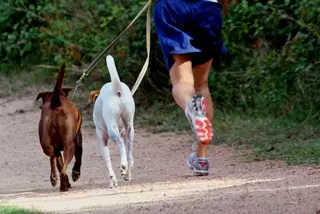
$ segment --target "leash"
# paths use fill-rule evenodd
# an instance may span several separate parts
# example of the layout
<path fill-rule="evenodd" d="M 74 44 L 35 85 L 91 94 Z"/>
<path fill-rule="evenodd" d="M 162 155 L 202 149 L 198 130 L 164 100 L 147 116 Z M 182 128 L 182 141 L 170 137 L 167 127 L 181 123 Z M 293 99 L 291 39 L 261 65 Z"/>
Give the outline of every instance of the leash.
<path fill-rule="evenodd" d="M 148 7 L 146 26 L 146 33 L 147 53 L 147 58 L 143 67 L 134 85 L 132 91 L 133 95 L 141 82 L 147 70 L 147 69 L 149 62 L 150 49 L 150 45 L 151 17 L 151 13 L 150 9 L 152 0 L 148 0 L 148 1 L 145 5 L 136 16 L 122 32 L 112 41 L 110 45 L 105 48 L 94 61 L 92 61 L 90 65 L 83 71 L 82 75 L 76 83 L 76 86 L 71 99 L 73 100 L 76 93 L 78 89 L 82 84 L 82 80 L 87 76 L 89 75 L 91 71 L 97 64 L 106 53 L 120 38 L 133 24 L 141 15 Z"/>
<path fill-rule="evenodd" d="M 133 96 L 135 92 L 139 86 L 147 70 L 149 63 L 150 52 L 151 38 L 151 12 L 150 8 L 151 2 L 153 0 L 149 0 L 147 4 L 149 4 L 147 13 L 146 30 L 146 44 L 147 54 L 147 58 L 134 85 L 131 91 L 132 93 Z"/>

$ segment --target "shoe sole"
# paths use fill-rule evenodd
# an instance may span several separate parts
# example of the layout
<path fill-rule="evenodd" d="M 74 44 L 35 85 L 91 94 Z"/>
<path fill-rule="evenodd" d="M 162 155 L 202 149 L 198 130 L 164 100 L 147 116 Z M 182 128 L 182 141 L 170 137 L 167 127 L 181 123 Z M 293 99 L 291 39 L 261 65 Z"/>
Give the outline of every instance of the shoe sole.
<path fill-rule="evenodd" d="M 195 115 L 194 119 L 194 121 L 191 121 L 192 127 L 192 129 L 196 136 L 199 141 L 205 144 L 206 144 L 210 143 L 214 135 L 212 125 L 208 118 L 205 116 L 206 112 L 207 112 L 207 107 L 206 100 L 200 95 L 194 95 L 192 99 L 192 103 L 194 103 L 194 107 L 197 111 L 203 111 L 201 112 L 205 115 L 196 115 L 198 113 L 192 112 L 194 113 L 189 112 L 194 115 Z M 199 102 L 199 98 L 200 100 L 202 102 Z M 194 111 L 194 109 L 189 110 Z"/>
<path fill-rule="evenodd" d="M 193 174 L 197 176 L 206 176 L 210 173 L 206 170 L 198 170 L 193 167 L 189 162 L 189 160 L 187 160 L 187 165 L 190 170 L 193 170 Z"/>
<path fill-rule="evenodd" d="M 201 143 L 207 144 L 210 143 L 213 137 L 213 129 L 211 123 L 207 117 L 196 117 L 193 123 L 193 128 L 194 132 Z"/>

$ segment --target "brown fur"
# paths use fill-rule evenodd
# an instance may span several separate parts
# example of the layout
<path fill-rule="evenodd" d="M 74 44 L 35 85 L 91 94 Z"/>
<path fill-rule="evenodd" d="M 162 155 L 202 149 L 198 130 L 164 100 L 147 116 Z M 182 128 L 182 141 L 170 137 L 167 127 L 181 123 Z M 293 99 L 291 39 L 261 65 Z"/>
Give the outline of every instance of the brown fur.
<path fill-rule="evenodd" d="M 82 155 L 82 139 L 81 130 L 82 118 L 79 111 L 72 102 L 72 101 L 67 98 L 69 92 L 71 88 L 61 88 L 64 76 L 65 68 L 65 64 L 63 64 L 60 69 L 55 87 L 53 92 L 40 92 L 35 100 L 42 98 L 43 103 L 41 113 L 38 130 L 40 143 L 44 153 L 50 158 L 51 172 L 50 178 L 52 186 L 56 186 L 57 182 L 56 167 L 57 167 L 60 174 L 60 191 L 67 191 L 71 187 L 66 171 L 69 164 L 75 155 L 75 163 L 72 172 L 72 177 L 74 182 L 78 180 L 80 176 L 81 161 Z M 64 161 L 62 160 L 61 151 L 63 151 Z"/>
<path fill-rule="evenodd" d="M 95 91 L 91 91 L 89 95 L 89 98 L 88 103 L 90 104 L 94 104 L 95 101 L 99 95 L 100 91 L 101 90 L 93 90 Z"/>

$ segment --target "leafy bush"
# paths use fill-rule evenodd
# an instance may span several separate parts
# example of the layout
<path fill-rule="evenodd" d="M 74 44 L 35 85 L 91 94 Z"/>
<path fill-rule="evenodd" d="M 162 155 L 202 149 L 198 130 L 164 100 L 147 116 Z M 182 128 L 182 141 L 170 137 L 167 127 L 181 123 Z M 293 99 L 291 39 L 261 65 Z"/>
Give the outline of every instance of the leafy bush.
<path fill-rule="evenodd" d="M 0 3 L 0 11 L 1 15 L 0 20 L 1 28 L 0 43 L 0 56 L 2 61 L 21 61 L 21 63 L 33 52 L 37 46 L 38 32 L 38 27 L 41 26 L 41 20 L 44 19 L 34 12 L 38 10 L 36 9 L 34 4 L 25 5 L 25 1 L 20 1 L 22 7 L 17 7 L 9 1 L 5 1 Z"/>
<path fill-rule="evenodd" d="M 251 109 L 258 109 L 267 113 L 271 111 L 277 117 L 292 113 L 300 120 L 305 120 L 307 116 L 319 118 L 320 100 L 320 69 L 320 4 L 316 1 L 301 0 L 303 1 L 264 1 L 242 1 L 237 4 L 232 4 L 228 9 L 228 13 L 224 18 L 224 40 L 228 49 L 232 54 L 232 63 L 222 65 L 222 73 L 216 73 L 211 76 L 210 86 L 212 87 L 213 95 L 219 103 L 228 108 Z"/>

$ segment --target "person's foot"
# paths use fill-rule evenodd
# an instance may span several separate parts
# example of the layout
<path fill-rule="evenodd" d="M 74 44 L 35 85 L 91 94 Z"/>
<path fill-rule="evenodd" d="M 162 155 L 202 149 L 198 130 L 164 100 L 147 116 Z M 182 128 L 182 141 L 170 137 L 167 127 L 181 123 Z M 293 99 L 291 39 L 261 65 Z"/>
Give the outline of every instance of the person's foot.
<path fill-rule="evenodd" d="M 191 124 L 191 127 L 196 136 L 199 141 L 205 144 L 207 144 L 211 142 L 213 135 L 213 130 L 212 125 L 208 118 L 206 116 L 207 111 L 206 100 L 200 95 L 197 94 L 192 97 L 185 110 L 185 114 L 187 118 Z"/>
<path fill-rule="evenodd" d="M 197 158 L 195 153 L 191 153 L 191 154 L 187 161 L 187 164 L 189 168 L 190 169 L 194 171 L 192 172 L 196 175 L 201 176 L 205 176 L 209 174 L 209 163 L 207 158 Z"/>

